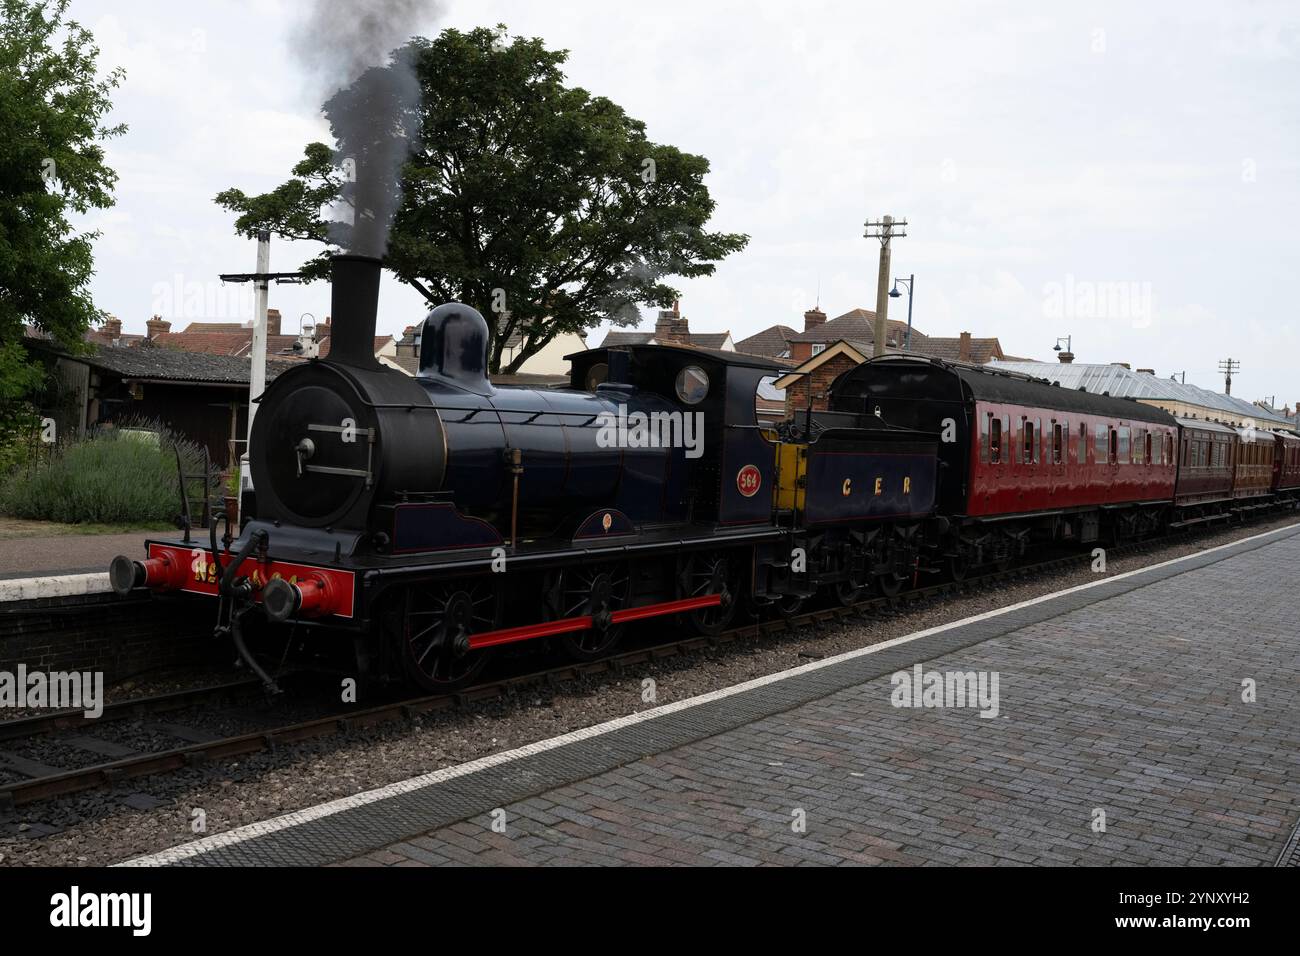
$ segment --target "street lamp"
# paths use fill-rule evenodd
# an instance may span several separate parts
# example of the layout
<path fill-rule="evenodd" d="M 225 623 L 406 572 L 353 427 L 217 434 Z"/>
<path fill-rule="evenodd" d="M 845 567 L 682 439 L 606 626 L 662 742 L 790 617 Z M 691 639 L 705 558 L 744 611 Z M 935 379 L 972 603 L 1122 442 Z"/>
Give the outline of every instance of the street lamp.
<path fill-rule="evenodd" d="M 904 345 L 904 351 L 910 351 L 910 340 L 912 325 L 912 307 L 914 280 L 914 274 L 912 274 L 906 279 L 895 278 L 893 288 L 888 295 L 893 298 L 897 298 L 901 297 L 901 293 L 898 288 L 900 283 L 906 285 L 908 292 L 909 303 L 906 335 Z"/>
<path fill-rule="evenodd" d="M 1066 343 L 1065 348 L 1065 352 L 1072 352 L 1072 336 L 1068 336 L 1058 338 L 1053 348 L 1058 353 L 1062 351 L 1062 342 Z"/>

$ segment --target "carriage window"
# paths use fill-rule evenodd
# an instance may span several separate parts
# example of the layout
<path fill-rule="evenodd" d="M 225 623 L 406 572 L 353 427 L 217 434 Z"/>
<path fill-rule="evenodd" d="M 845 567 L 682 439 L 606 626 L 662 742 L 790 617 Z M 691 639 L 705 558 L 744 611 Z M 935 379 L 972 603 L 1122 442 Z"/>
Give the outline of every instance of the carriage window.
<path fill-rule="evenodd" d="M 1000 464 L 1002 460 L 1001 456 L 1003 428 L 1001 419 L 992 418 L 991 425 L 990 445 L 991 449 L 991 463 L 996 464 Z"/>
<path fill-rule="evenodd" d="M 1130 463 L 1130 428 L 1126 426 L 1117 429 L 1118 435 L 1118 461 L 1125 464 Z"/>
<path fill-rule="evenodd" d="M 1059 423 L 1054 425 L 1053 429 L 1052 450 L 1052 463 L 1058 465 L 1062 463 L 1063 453 L 1063 425 Z"/>
<path fill-rule="evenodd" d="M 1140 464 L 1144 463 L 1144 451 L 1145 445 L 1143 428 L 1134 428 L 1133 433 L 1132 455 L 1134 464 Z"/>
<path fill-rule="evenodd" d="M 1108 456 L 1108 427 L 1105 425 L 1097 425 L 1095 428 L 1095 458 L 1097 462 L 1103 462 L 1107 460 Z"/>
<path fill-rule="evenodd" d="M 1034 462 L 1046 461 L 1048 457 L 1047 437 L 1043 430 L 1042 419 L 1038 418 L 1035 423 L 1035 434 L 1036 440 L 1034 446 Z"/>
<path fill-rule="evenodd" d="M 985 413 L 981 416 L 980 423 L 980 461 L 983 463 L 988 463 L 990 458 L 990 422 L 992 418 L 991 413 Z"/>
<path fill-rule="evenodd" d="M 1033 463 L 1034 459 L 1034 424 L 1026 419 L 1022 424 L 1023 452 L 1023 462 L 1027 464 Z"/>
<path fill-rule="evenodd" d="M 1107 459 L 1110 464 L 1118 464 L 1118 431 L 1114 428 L 1108 428 L 1108 435 L 1109 439 L 1108 444 Z"/>

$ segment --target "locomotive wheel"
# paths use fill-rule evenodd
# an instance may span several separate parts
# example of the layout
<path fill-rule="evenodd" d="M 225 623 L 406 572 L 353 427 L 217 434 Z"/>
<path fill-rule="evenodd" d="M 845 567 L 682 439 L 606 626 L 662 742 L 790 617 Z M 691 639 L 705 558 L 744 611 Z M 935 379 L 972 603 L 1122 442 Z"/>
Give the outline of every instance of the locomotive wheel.
<path fill-rule="evenodd" d="M 949 557 L 947 562 L 950 575 L 953 581 L 959 583 L 965 580 L 969 571 L 970 563 L 967 554 L 957 554 Z"/>
<path fill-rule="evenodd" d="M 593 660 L 608 654 L 620 641 L 626 629 L 625 625 L 613 624 L 610 615 L 626 606 L 630 587 L 630 575 L 627 567 L 608 566 L 591 568 L 578 567 L 562 569 L 554 574 L 547 587 L 546 612 L 549 620 L 588 615 L 593 618 L 594 625 L 591 629 L 562 636 L 560 644 L 566 654 L 576 660 Z"/>
<path fill-rule="evenodd" d="M 896 597 L 902 591 L 904 583 L 904 579 L 899 577 L 890 571 L 875 578 L 876 585 L 883 596 L 890 598 Z"/>
<path fill-rule="evenodd" d="M 433 585 L 423 589 L 407 588 L 399 605 L 400 619 L 397 626 L 398 650 L 406 676 L 422 688 L 435 693 L 459 688 L 473 681 L 488 663 L 490 650 L 470 650 L 469 639 L 472 634 L 493 630 L 497 623 L 497 597 L 491 585 L 480 582 L 458 582 Z"/>
<path fill-rule="evenodd" d="M 798 615 L 804 606 L 805 600 L 803 597 L 792 595 L 786 595 L 779 599 L 775 605 L 778 615 L 784 619 L 789 619 Z"/>
<path fill-rule="evenodd" d="M 842 606 L 849 607 L 863 599 L 869 587 L 869 579 L 864 571 L 858 570 L 850 570 L 848 578 L 839 582 L 835 586 L 835 596 Z"/>
<path fill-rule="evenodd" d="M 699 633 L 709 635 L 720 633 L 728 627 L 735 615 L 738 603 L 741 576 L 736 558 L 721 554 L 698 554 L 691 556 L 684 573 L 684 597 L 689 598 L 717 594 L 722 596 L 721 604 L 692 611 L 688 615 L 689 624 Z"/>

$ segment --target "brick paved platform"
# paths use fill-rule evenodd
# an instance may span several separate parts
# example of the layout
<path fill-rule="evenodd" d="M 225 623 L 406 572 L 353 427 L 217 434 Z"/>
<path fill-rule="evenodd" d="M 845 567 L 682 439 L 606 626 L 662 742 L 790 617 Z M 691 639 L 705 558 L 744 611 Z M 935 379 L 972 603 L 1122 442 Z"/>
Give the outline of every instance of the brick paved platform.
<path fill-rule="evenodd" d="M 1216 864 L 1271 865 L 1295 860 L 1293 833 L 1300 817 L 1300 615 L 1293 597 L 1300 560 L 1300 528 L 1292 527 L 744 685 L 222 835 L 134 862 L 192 865 L 326 864 L 387 865 L 506 864 Z M 974 708 L 910 708 L 891 705 L 892 674 L 922 663 L 925 670 L 998 673 L 998 717 L 987 720 Z M 1243 681 L 1254 681 L 1256 701 L 1243 701 Z"/>

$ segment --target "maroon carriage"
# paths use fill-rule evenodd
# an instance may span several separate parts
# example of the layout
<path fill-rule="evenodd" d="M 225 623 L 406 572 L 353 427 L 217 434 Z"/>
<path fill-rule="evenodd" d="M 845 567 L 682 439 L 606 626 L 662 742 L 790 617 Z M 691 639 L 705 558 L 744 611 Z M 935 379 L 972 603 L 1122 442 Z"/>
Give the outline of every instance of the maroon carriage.
<path fill-rule="evenodd" d="M 1288 432 L 1273 432 L 1276 441 L 1275 448 L 1272 481 L 1272 489 L 1275 494 L 1291 498 L 1300 497 L 1300 435 Z"/>
<path fill-rule="evenodd" d="M 870 361 L 842 375 L 832 387 L 832 408 L 874 413 L 893 425 L 941 434 L 940 457 L 944 467 L 941 512 L 950 516 L 954 530 L 948 553 L 958 567 L 1001 562 L 1025 552 L 1032 538 L 1087 542 L 1153 533 L 1161 527 L 1174 494 L 1176 421 L 1167 411 L 1128 400 L 1068 389 L 1022 375 L 916 357 L 889 357 Z"/>

